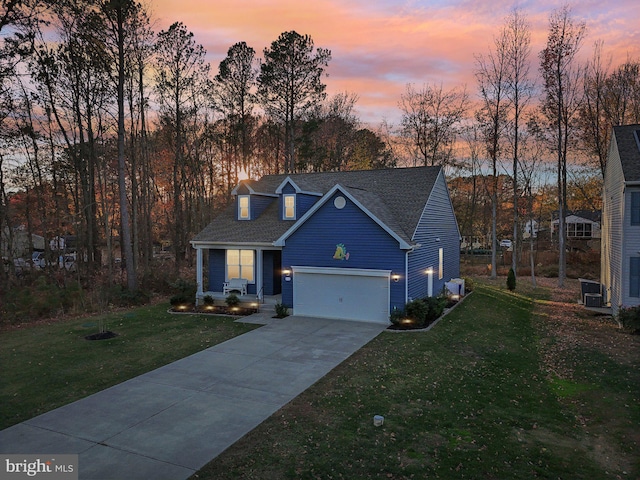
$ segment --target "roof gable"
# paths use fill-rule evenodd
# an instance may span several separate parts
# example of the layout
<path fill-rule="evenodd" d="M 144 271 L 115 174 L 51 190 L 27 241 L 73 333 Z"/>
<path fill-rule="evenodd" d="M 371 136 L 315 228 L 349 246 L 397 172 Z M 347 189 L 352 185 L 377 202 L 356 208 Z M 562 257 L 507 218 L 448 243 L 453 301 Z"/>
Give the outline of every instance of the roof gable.
<path fill-rule="evenodd" d="M 322 192 L 312 191 L 305 191 L 292 180 L 290 176 L 287 176 L 280 184 L 275 191 L 276 194 L 282 194 L 284 189 L 287 184 L 292 186 L 296 193 L 303 194 L 318 196 L 322 196 Z"/>
<path fill-rule="evenodd" d="M 375 214 L 360 201 L 364 199 L 370 205 L 375 205 L 374 209 L 380 214 L 385 217 L 388 222 L 393 224 L 393 218 L 387 210 L 370 193 L 355 192 L 338 184 L 336 185 L 328 192 L 322 198 L 279 238 L 273 244 L 277 246 L 284 246 L 288 238 L 297 231 L 300 227 L 332 198 L 337 191 L 345 196 L 392 237 L 397 240 L 401 249 L 411 249 L 412 247 L 408 240 Z"/>

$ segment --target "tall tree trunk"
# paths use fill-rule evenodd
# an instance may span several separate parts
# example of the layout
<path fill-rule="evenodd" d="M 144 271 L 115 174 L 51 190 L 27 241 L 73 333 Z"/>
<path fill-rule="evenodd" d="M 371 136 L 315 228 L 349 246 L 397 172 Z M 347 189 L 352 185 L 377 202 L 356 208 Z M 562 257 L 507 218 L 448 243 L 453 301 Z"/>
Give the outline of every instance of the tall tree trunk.
<path fill-rule="evenodd" d="M 118 103 L 118 174 L 119 196 L 121 216 L 121 230 L 122 234 L 121 245 L 124 256 L 123 260 L 126 262 L 127 282 L 128 289 L 133 292 L 138 289 L 136 273 L 136 267 L 134 263 L 128 203 L 126 188 L 125 141 L 124 102 L 125 59 L 124 48 L 124 8 L 121 1 L 116 7 L 117 23 L 118 67 L 118 83 L 117 87 Z"/>

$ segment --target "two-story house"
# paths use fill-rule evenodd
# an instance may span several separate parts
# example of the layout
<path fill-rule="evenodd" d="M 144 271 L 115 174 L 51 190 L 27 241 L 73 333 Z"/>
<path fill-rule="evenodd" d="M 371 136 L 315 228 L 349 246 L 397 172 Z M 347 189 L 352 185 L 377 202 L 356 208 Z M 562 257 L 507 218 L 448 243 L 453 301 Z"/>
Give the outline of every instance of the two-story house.
<path fill-rule="evenodd" d="M 614 127 L 606 166 L 603 190 L 603 204 L 601 238 L 601 279 L 603 299 L 605 303 L 610 305 L 614 315 L 623 307 L 640 305 L 640 125 Z"/>
<path fill-rule="evenodd" d="M 197 252 L 197 300 L 208 294 L 220 294 L 231 279 L 241 279 L 247 285 L 247 295 L 260 299 L 266 296 L 281 295 L 281 303 L 291 308 L 294 315 L 301 315 L 388 323 L 390 312 L 395 308 L 403 308 L 407 300 L 440 294 L 446 281 L 459 276 L 460 236 L 442 168 L 438 167 L 409 168 L 264 176 L 259 180 L 244 180 L 232 191 L 235 201 L 191 241 Z"/>

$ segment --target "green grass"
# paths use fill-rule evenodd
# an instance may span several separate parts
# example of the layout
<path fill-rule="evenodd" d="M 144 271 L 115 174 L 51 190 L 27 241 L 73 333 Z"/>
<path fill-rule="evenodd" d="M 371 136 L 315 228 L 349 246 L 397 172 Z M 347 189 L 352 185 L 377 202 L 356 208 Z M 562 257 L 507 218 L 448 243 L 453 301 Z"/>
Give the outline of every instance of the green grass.
<path fill-rule="evenodd" d="M 631 369 L 623 369 L 618 380 L 608 374 L 570 382 L 548 379 L 540 364 L 534 303 L 549 298 L 548 292 L 536 291 L 531 299 L 527 294 L 507 292 L 504 286 L 478 285 L 475 292 L 428 333 L 382 334 L 196 474 L 193 479 L 349 479 L 462 478 L 479 479 L 564 478 L 579 479 L 637 477 L 640 473 L 637 462 L 627 474 L 598 458 L 598 445 L 576 418 L 576 404 L 564 402 L 568 396 L 591 395 L 596 412 L 602 390 L 611 390 L 610 382 L 638 399 L 639 385 L 628 382 Z M 606 451 L 634 459 L 633 442 L 630 438 L 626 447 L 613 446 Z M 609 359 L 590 357 L 583 371 L 600 370 Z M 637 412 L 618 433 L 634 432 Z M 385 416 L 383 427 L 373 427 L 373 415 Z"/>
<path fill-rule="evenodd" d="M 633 356 L 607 355 L 587 345 L 575 345 L 564 352 L 562 362 L 572 374 L 568 376 L 548 370 L 540 353 L 543 346 L 560 340 L 549 336 L 541 309 L 558 308 L 549 302 L 551 292 L 543 288 L 527 291 L 523 283 L 514 293 L 494 282 L 479 282 L 473 294 L 427 333 L 383 333 L 197 473 L 195 479 L 382 479 L 465 478 L 476 479 L 555 478 L 572 479 L 639 478 L 640 370 Z M 253 328 L 226 318 L 167 314 L 165 304 L 105 316 L 23 327 L 0 333 L 0 428 L 4 428 L 230 338 Z M 100 321 L 120 335 L 112 340 L 88 342 L 83 336 L 96 332 Z M 384 426 L 374 428 L 373 415 L 384 415 Z"/>
<path fill-rule="evenodd" d="M 221 342 L 255 328 L 249 324 L 235 323 L 231 318 L 201 315 L 174 315 L 167 312 L 167 303 L 107 315 L 21 327 L 0 333 L 0 429 L 4 428 L 101 390 Z M 97 332 L 100 323 L 105 323 L 107 329 L 116 332 L 118 336 L 110 340 L 88 341 L 83 337 Z"/>

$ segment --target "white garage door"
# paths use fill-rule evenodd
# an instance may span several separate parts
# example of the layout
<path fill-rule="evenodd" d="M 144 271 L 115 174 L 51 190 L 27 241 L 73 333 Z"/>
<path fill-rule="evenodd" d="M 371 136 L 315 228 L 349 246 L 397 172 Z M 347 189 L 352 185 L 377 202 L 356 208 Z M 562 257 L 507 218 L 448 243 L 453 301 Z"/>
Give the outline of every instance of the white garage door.
<path fill-rule="evenodd" d="M 389 285 L 390 271 L 380 270 L 309 267 L 292 267 L 293 273 L 293 314 L 298 315 L 382 323 L 389 324 Z"/>

